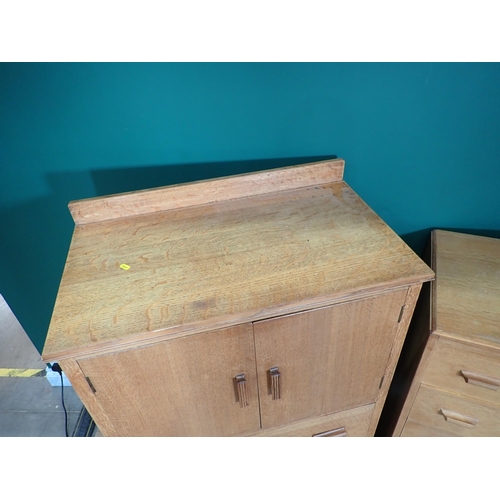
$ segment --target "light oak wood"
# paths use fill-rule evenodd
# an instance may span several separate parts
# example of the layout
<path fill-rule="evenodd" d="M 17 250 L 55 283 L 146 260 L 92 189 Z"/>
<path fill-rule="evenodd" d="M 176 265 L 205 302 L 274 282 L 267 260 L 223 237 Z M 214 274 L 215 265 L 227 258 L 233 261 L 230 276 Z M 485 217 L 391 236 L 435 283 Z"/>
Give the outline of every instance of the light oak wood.
<path fill-rule="evenodd" d="M 258 430 L 260 424 L 252 326 L 247 324 L 225 330 L 194 335 L 188 337 L 157 343 L 152 346 L 84 359 L 77 361 L 82 370 L 91 381 L 101 405 L 121 436 L 227 436 L 238 435 Z M 246 381 L 245 406 L 241 405 L 235 377 L 244 373 Z"/>
<path fill-rule="evenodd" d="M 420 386 L 420 381 L 425 373 L 433 351 L 439 339 L 440 338 L 432 334 L 429 338 L 424 351 L 421 356 L 419 364 L 408 393 L 405 394 L 404 403 L 395 426 L 391 431 L 393 436 L 400 436 L 404 427 L 407 422 L 407 419 L 415 400 Z M 387 435 L 389 431 L 387 431 L 382 435 Z"/>
<path fill-rule="evenodd" d="M 128 344 L 209 329 L 213 329 L 327 305 L 354 295 L 433 278 L 429 269 L 344 182 L 331 185 L 276 193 L 173 212 L 164 212 L 76 227 L 56 302 L 44 350 L 45 360 L 82 355 L 99 349 L 124 347 Z M 130 270 L 120 269 L 122 263 L 129 264 Z"/>
<path fill-rule="evenodd" d="M 435 331 L 441 335 L 468 341 L 472 340 L 479 344 L 500 349 L 500 299 L 500 240 L 446 231 L 435 231 L 437 249 L 435 270 L 440 279 L 435 282 L 436 303 L 434 311 Z"/>
<path fill-rule="evenodd" d="M 393 231 L 342 180 L 343 160 L 316 164 L 94 200 L 71 204 L 76 224 L 43 353 L 44 361 L 57 360 L 67 367 L 78 393 L 105 436 L 220 436 L 332 434 L 351 434 L 351 415 L 357 422 L 352 435 L 373 435 L 422 282 L 433 279 L 433 273 Z"/>
<path fill-rule="evenodd" d="M 423 283 L 414 310 L 406 318 L 406 326 L 403 321 L 402 327 L 408 329 L 408 325 L 411 324 L 408 335 L 404 336 L 404 344 L 398 355 L 397 365 L 393 375 L 379 420 L 375 436 L 391 436 L 398 423 L 400 415 L 403 411 L 409 412 L 410 407 L 404 409 L 410 399 L 414 399 L 416 392 L 410 394 L 413 379 L 418 368 L 423 353 L 430 349 L 428 342 L 430 329 L 430 294 L 431 290 L 430 283 Z M 428 245 L 424 254 L 425 261 L 429 262 L 430 249 Z M 417 295 L 417 290 L 413 290 L 413 296 Z"/>
<path fill-rule="evenodd" d="M 397 330 L 400 312 L 405 302 L 407 290 L 403 289 L 362 300 L 349 302 L 331 307 L 254 323 L 262 424 L 263 428 L 271 428 L 307 418 L 336 412 L 374 402 L 377 398 Z M 268 369 L 277 366 L 281 374 L 281 396 L 278 400 L 273 397 Z"/>
<path fill-rule="evenodd" d="M 500 405 L 500 394 L 497 390 L 500 383 L 500 351 L 489 349 L 472 344 L 468 344 L 461 342 L 452 341 L 446 338 L 441 338 L 435 349 L 429 364 L 423 376 L 422 382 L 428 385 L 442 388 L 451 392 L 473 398 L 491 402 Z M 484 387 L 488 382 L 491 387 Z M 466 371 L 466 376 L 461 372 Z"/>
<path fill-rule="evenodd" d="M 342 428 L 345 430 L 346 437 L 363 437 L 368 435 L 367 432 L 371 416 L 373 412 L 374 404 L 370 404 L 330 415 L 305 420 L 274 429 L 264 429 L 253 435 L 259 437 L 311 437 L 315 435 L 328 432 Z"/>
<path fill-rule="evenodd" d="M 429 387 L 425 385 L 421 385 L 416 399 L 409 416 L 408 423 L 415 422 L 425 427 L 428 437 L 444 435 L 470 437 L 484 437 L 500 435 L 499 407 L 458 396 L 452 393 Z M 403 437 L 415 436 L 415 431 L 412 431 L 411 425 L 407 425 L 402 433 Z"/>
<path fill-rule="evenodd" d="M 116 438 L 119 434 L 113 423 L 101 405 L 89 381 L 85 376 L 76 360 L 67 359 L 60 362 L 60 366 L 63 371 L 71 382 L 73 387 L 83 402 L 86 408 L 93 417 L 103 435 Z"/>
<path fill-rule="evenodd" d="M 435 343 L 439 338 L 430 335 L 432 328 L 432 317 L 431 313 L 435 295 L 433 289 L 434 281 L 422 284 L 422 290 L 418 297 L 418 299 L 405 340 L 389 390 L 375 435 L 384 437 L 400 435 L 417 393 L 419 386 L 415 381 L 420 380 L 425 370 Z M 435 268 L 434 243 L 434 232 L 431 233 L 424 251 L 423 260 Z"/>
<path fill-rule="evenodd" d="M 421 288 L 421 283 L 409 286 L 403 308 L 400 313 L 397 330 L 393 343 L 386 370 L 379 389 L 379 393 L 371 419 L 369 430 L 369 435 L 374 435 L 377 429 L 378 424 L 389 390 L 408 328 Z"/>
<path fill-rule="evenodd" d="M 345 428 L 346 427 L 340 427 L 335 429 L 311 435 L 313 436 L 311 437 L 348 437 L 348 434 Z"/>
<path fill-rule="evenodd" d="M 450 433 L 445 430 L 420 423 L 412 421 L 408 421 L 404 428 L 404 435 L 401 437 L 458 437 L 455 435 Z"/>
<path fill-rule="evenodd" d="M 198 205 L 221 202 L 248 196 L 262 195 L 267 193 L 332 183 L 343 180 L 344 160 L 339 159 L 269 170 L 254 173 L 164 187 L 70 202 L 69 209 L 76 224 L 80 225 L 174 209 L 180 209 Z"/>
<path fill-rule="evenodd" d="M 486 375 L 465 370 L 461 370 L 460 373 L 463 377 L 466 383 L 471 385 L 475 385 L 481 387 L 491 390 L 497 391 L 500 386 L 500 379 L 487 376 Z"/>
<path fill-rule="evenodd" d="M 446 421 L 458 425 L 469 428 L 473 428 L 479 423 L 479 419 L 472 417 L 456 412 L 441 408 L 439 412 L 444 417 Z"/>
<path fill-rule="evenodd" d="M 500 427 L 490 421 L 500 419 L 500 328 L 500 240 L 437 230 L 432 233 L 431 244 L 432 248 L 431 261 L 437 276 L 431 287 L 433 293 L 427 299 L 427 308 L 417 312 L 428 320 L 415 323 L 424 329 L 420 332 L 410 328 L 408 337 L 415 335 L 425 337 L 425 323 L 429 324 L 429 336 L 416 373 L 392 435 L 415 436 L 468 435 L 500 435 Z M 443 400 L 440 419 L 432 412 L 432 419 L 428 416 L 431 406 L 438 404 L 438 394 Z M 455 430 L 451 424 L 468 428 L 468 432 Z M 484 413 L 488 418 L 477 417 Z M 447 402 L 451 397 L 453 404 Z M 409 353 L 403 352 L 403 358 Z"/>

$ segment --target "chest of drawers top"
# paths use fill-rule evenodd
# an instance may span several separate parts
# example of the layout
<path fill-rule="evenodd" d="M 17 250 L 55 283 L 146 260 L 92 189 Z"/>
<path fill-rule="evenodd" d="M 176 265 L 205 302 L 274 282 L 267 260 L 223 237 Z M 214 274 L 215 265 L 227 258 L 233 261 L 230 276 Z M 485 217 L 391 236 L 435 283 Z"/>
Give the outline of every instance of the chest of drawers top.
<path fill-rule="evenodd" d="M 498 239 L 440 230 L 432 232 L 432 267 L 436 274 L 436 279 L 432 284 L 431 313 L 431 331 L 442 336 L 473 343 L 483 346 L 500 349 L 500 240 Z"/>

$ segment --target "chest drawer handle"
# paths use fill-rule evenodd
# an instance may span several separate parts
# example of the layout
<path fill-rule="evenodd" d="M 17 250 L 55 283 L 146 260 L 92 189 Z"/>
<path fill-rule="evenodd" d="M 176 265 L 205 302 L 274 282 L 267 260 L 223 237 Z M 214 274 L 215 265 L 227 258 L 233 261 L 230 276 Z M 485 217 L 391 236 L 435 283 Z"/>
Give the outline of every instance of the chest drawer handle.
<path fill-rule="evenodd" d="M 276 400 L 280 399 L 281 395 L 280 379 L 281 375 L 281 374 L 278 367 L 273 367 L 269 370 L 271 381 L 271 388 L 272 400 Z"/>
<path fill-rule="evenodd" d="M 440 409 L 440 412 L 444 417 L 446 421 L 460 425 L 469 428 L 473 428 L 479 421 L 478 419 L 471 417 L 462 415 L 453 411 L 449 411 L 444 409 Z"/>
<path fill-rule="evenodd" d="M 348 437 L 348 434 L 344 426 L 339 428 L 335 429 L 316 434 L 315 434 L 311 437 Z"/>
<path fill-rule="evenodd" d="M 241 408 L 248 406 L 247 392 L 246 385 L 246 381 L 245 374 L 240 374 L 235 377 L 238 395 L 238 398 L 240 405 Z"/>
<path fill-rule="evenodd" d="M 470 384 L 475 385 L 496 391 L 500 385 L 500 380 L 490 377 L 478 374 L 465 370 L 461 370 L 461 374 L 464 378 L 466 382 Z"/>

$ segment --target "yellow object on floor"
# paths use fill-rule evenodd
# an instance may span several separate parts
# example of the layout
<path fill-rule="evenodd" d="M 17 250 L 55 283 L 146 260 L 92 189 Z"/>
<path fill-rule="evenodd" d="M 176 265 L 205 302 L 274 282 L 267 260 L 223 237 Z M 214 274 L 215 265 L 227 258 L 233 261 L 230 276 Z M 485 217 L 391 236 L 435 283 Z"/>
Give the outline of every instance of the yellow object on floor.
<path fill-rule="evenodd" d="M 29 369 L 7 368 L 0 368 L 0 377 L 28 377 L 41 376 L 45 376 L 45 369 Z"/>

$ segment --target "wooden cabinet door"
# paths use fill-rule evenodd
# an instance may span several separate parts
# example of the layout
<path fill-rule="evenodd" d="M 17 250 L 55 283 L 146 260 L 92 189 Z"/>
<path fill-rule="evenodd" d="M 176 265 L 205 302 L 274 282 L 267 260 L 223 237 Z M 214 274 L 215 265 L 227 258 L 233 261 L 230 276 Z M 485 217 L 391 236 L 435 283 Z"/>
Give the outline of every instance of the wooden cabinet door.
<path fill-rule="evenodd" d="M 258 430 L 260 423 L 252 325 L 246 325 L 164 341 L 153 345 L 112 354 L 78 360 L 80 367 L 94 388 L 97 398 L 119 435 L 126 436 L 231 436 Z M 245 378 L 238 386 L 235 377 L 243 374 Z M 246 406 L 242 401 L 244 397 L 246 391 Z"/>
<path fill-rule="evenodd" d="M 324 415 L 371 403 L 376 400 L 397 330 L 401 309 L 404 304 L 407 290 L 401 289 L 373 297 L 306 312 L 254 323 L 254 329 L 262 425 L 264 429 L 315 416 Z"/>

